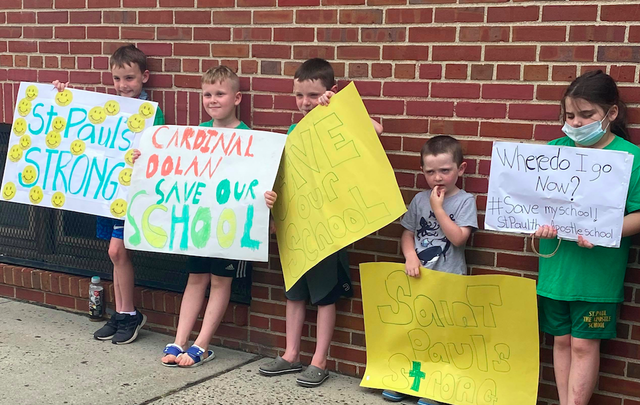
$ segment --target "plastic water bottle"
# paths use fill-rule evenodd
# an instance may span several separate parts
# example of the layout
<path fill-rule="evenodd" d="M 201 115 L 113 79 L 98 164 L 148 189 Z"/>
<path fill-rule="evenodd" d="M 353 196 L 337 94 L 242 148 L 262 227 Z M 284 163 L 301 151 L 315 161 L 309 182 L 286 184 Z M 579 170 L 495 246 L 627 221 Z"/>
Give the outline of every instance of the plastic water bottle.
<path fill-rule="evenodd" d="M 100 282 L 100 277 L 96 276 L 93 276 L 89 288 L 89 317 L 91 321 L 99 321 L 103 319 L 104 311 L 104 289 Z"/>

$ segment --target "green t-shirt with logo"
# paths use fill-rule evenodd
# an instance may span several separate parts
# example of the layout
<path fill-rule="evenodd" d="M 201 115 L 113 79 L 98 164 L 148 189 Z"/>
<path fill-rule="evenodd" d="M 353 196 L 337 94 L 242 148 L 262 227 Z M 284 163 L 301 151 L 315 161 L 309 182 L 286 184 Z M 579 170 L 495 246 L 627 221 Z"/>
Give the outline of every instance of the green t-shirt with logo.
<path fill-rule="evenodd" d="M 157 107 L 154 119 L 154 126 L 160 126 L 165 124 L 165 119 L 163 113 L 159 107 Z"/>
<path fill-rule="evenodd" d="M 539 276 L 537 290 L 538 295 L 558 300 L 569 301 L 610 302 L 620 302 L 624 301 L 623 286 L 631 241 L 629 237 L 623 237 L 619 248 L 611 248 L 596 246 L 591 249 L 579 247 L 576 242 L 567 240 L 562 241 L 557 253 L 552 258 L 539 258 Z M 625 209 L 625 214 L 640 210 L 640 148 L 622 138 L 616 136 L 603 150 L 611 150 L 622 151 L 632 154 L 634 158 Z M 557 239 L 541 239 L 540 244 L 540 253 L 544 254 L 553 253 L 558 243 Z M 564 137 L 549 142 L 550 145 L 567 146 L 575 146 L 574 142 L 568 137 Z"/>
<path fill-rule="evenodd" d="M 212 120 L 205 122 L 202 123 L 198 126 L 205 127 L 213 127 L 214 125 L 214 121 L 212 118 Z M 250 128 L 244 122 L 240 121 L 240 124 L 234 129 L 245 129 L 249 130 Z"/>

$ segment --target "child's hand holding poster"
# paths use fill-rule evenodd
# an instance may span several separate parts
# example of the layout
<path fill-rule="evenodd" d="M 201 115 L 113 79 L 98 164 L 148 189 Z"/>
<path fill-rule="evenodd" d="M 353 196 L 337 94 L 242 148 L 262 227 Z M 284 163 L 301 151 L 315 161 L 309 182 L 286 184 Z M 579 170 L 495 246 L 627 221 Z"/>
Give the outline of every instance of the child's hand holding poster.
<path fill-rule="evenodd" d="M 63 209 L 109 217 L 123 218 L 126 213 L 128 188 L 132 172 L 132 155 L 137 135 L 153 123 L 158 103 L 68 88 L 59 93 L 51 84 L 21 83 L 9 143 L 2 187 L 2 200 Z"/>
<path fill-rule="evenodd" d="M 286 289 L 290 289 L 301 276 L 327 256 L 385 226 L 395 220 L 407 210 L 396 180 L 395 175 L 355 86 L 352 82 L 332 98 L 328 106 L 318 106 L 306 115 L 289 135 L 274 190 L 279 194 L 274 210 L 274 220 L 276 224 L 278 244 Z"/>
<path fill-rule="evenodd" d="M 128 249 L 245 260 L 268 261 L 269 213 L 263 194 L 272 188 L 286 139 L 285 135 L 261 131 L 220 128 L 173 126 L 160 126 L 147 129 L 140 141 L 141 157 L 135 162 L 124 240 Z"/>
<path fill-rule="evenodd" d="M 485 220 L 485 229 L 529 234 L 534 233 L 541 225 L 550 225 L 557 229 L 559 238 L 577 240 L 580 235 L 595 245 L 610 247 L 619 247 L 620 243 L 625 206 L 634 156 L 625 152 L 597 149 L 501 142 L 494 141 Z"/>

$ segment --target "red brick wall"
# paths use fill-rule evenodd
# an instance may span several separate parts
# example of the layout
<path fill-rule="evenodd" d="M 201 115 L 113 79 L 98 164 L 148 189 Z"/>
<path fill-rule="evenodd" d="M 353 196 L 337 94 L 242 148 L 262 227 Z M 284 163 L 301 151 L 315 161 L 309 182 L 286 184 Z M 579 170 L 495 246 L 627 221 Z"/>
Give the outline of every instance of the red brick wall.
<path fill-rule="evenodd" d="M 630 109 L 633 139 L 640 142 L 640 92 L 637 86 L 640 56 L 640 2 L 480 0 L 0 0 L 0 122 L 10 122 L 19 81 L 70 80 L 74 85 L 105 92 L 109 85 L 108 56 L 119 45 L 133 41 L 150 56 L 152 98 L 160 103 L 170 124 L 197 124 L 203 119 L 198 91 L 200 73 L 221 62 L 237 69 L 242 79 L 241 118 L 254 127 L 282 130 L 299 117 L 291 94 L 293 73 L 300 62 L 315 55 L 331 60 L 342 83 L 354 79 L 371 114 L 385 125 L 385 134 L 381 137 L 407 201 L 426 184 L 418 174 L 418 152 L 427 134 L 451 134 L 462 140 L 469 166 L 463 187 L 476 194 L 480 212 L 485 208 L 491 140 L 545 141 L 560 135 L 558 100 L 568 82 L 587 69 L 602 68 L 617 79 Z M 640 405 L 640 298 L 635 291 L 640 281 L 637 246 L 631 251 L 625 302 L 618 327 L 620 338 L 604 344 L 598 394 L 592 403 L 611 405 Z M 253 302 L 245 320 L 222 327 L 223 343 L 253 351 L 283 348 L 285 327 L 282 280 L 275 255 L 268 268 L 254 272 Z M 522 237 L 478 231 L 470 242 L 468 260 L 472 273 L 503 272 L 536 278 L 537 260 Z M 335 339 L 330 351 L 333 369 L 361 376 L 365 357 L 361 299 L 356 285 L 356 299 L 340 302 Z M 356 243 L 351 250 L 354 280 L 358 280 L 356 265 L 363 261 L 400 260 L 398 223 Z M 541 405 L 554 403 L 550 345 L 542 345 Z M 175 314 L 179 296 L 166 300 L 168 293 L 137 291 L 149 309 Z M 6 270 L 0 294 L 47 300 L 31 290 L 19 290 L 14 270 L 9 284 Z M 304 352 L 312 354 L 315 312 L 310 312 L 305 330 Z M 164 318 L 157 315 L 155 324 L 172 330 L 176 317 Z M 67 276 L 45 273 L 48 280 Z"/>

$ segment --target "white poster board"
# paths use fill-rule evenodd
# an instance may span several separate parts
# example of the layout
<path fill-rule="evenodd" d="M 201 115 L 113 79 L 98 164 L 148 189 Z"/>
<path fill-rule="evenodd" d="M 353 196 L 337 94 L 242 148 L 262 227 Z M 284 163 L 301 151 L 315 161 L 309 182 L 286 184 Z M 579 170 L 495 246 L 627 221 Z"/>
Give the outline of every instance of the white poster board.
<path fill-rule="evenodd" d="M 19 90 L 9 143 L 2 186 L 2 200 L 26 204 L 50 207 L 110 217 L 121 218 L 125 216 L 127 196 L 132 169 L 131 157 L 137 134 L 144 130 L 145 126 L 153 125 L 157 104 L 153 102 L 73 89 L 58 92 L 52 84 L 21 83 Z"/>
<path fill-rule="evenodd" d="M 509 232 L 531 234 L 543 225 L 550 225 L 557 229 L 559 238 L 577 240 L 580 235 L 595 245 L 610 247 L 619 247 L 625 206 L 634 156 L 624 152 L 585 148 L 501 142 L 494 142 L 493 146 L 485 222 L 485 229 Z"/>
<path fill-rule="evenodd" d="M 147 129 L 142 136 L 139 145 L 142 156 L 136 161 L 133 173 L 125 232 L 125 246 L 129 249 L 196 256 L 262 261 L 268 261 L 269 212 L 264 199 L 264 192 L 272 189 L 286 140 L 286 135 L 262 131 L 184 126 L 160 126 Z"/>

